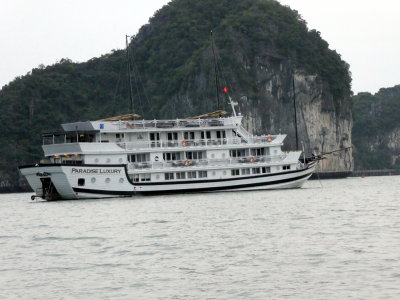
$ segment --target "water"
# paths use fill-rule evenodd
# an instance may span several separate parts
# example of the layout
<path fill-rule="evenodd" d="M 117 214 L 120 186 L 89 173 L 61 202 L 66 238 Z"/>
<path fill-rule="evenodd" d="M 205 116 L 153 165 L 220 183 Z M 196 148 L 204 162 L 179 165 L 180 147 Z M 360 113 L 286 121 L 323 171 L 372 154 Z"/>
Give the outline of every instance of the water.
<path fill-rule="evenodd" d="M 309 181 L 302 190 L 244 192 L 163 196 L 103 200 L 48 202 L 31 202 L 28 194 L 0 194 L 0 299 L 400 299 L 400 176 L 391 176 L 322 181 L 323 189 L 318 181 Z"/>

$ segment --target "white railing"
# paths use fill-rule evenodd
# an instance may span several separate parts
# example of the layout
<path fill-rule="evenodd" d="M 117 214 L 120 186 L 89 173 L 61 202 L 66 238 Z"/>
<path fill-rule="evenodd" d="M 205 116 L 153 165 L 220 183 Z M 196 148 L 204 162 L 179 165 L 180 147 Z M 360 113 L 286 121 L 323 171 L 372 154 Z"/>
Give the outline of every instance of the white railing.
<path fill-rule="evenodd" d="M 278 163 L 283 161 L 287 156 L 283 154 L 284 155 L 272 156 L 253 156 L 236 158 L 224 159 L 213 159 L 191 160 L 178 160 L 174 161 L 152 162 L 130 163 L 128 164 L 128 168 L 132 170 L 163 169 L 177 168 L 178 167 L 184 168 L 189 167 L 220 166 L 235 165 L 250 164 L 250 166 L 256 166 L 260 163 Z"/>
<path fill-rule="evenodd" d="M 175 128 L 185 128 L 208 127 L 233 126 L 236 126 L 237 118 L 214 118 L 210 119 L 198 119 L 188 120 L 184 119 L 170 120 L 152 120 L 130 121 L 119 121 L 112 124 L 118 126 L 118 129 L 141 129 L 158 128 L 162 129 Z"/>
<path fill-rule="evenodd" d="M 239 135 L 246 141 L 250 141 L 249 140 L 251 137 L 247 131 L 241 126 L 239 126 L 236 130 Z"/>
<path fill-rule="evenodd" d="M 116 143 L 119 147 L 125 150 L 150 149 L 151 148 L 178 148 L 201 147 L 210 148 L 222 145 L 230 145 L 253 144 L 264 144 L 273 143 L 276 137 L 272 136 L 256 136 L 254 137 L 249 137 L 247 141 L 243 140 L 240 138 L 209 139 L 191 140 L 185 140 L 167 141 L 163 140 L 155 141 L 139 141 L 126 143 L 124 142 Z"/>

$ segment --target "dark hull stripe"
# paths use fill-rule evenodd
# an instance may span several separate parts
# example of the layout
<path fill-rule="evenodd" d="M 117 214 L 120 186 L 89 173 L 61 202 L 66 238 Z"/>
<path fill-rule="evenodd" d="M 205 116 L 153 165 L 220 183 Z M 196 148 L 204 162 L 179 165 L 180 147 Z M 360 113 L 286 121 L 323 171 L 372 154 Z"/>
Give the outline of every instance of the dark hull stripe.
<path fill-rule="evenodd" d="M 124 164 L 78 164 L 74 165 L 70 164 L 39 164 L 35 165 L 26 165 L 20 166 L 17 168 L 22 169 L 38 167 L 61 167 L 59 166 L 68 167 L 108 167 L 112 168 L 121 167 L 126 167 L 126 165 Z"/>
<path fill-rule="evenodd" d="M 230 181 L 234 181 L 246 179 L 253 179 L 257 178 L 270 177 L 279 175 L 283 175 L 299 173 L 312 168 L 316 163 L 310 163 L 306 169 L 295 170 L 277 173 L 257 175 L 256 176 L 242 177 L 223 179 L 214 179 L 210 180 L 206 179 L 202 180 L 180 181 L 153 182 L 133 182 L 128 173 L 127 166 L 125 165 L 104 165 L 100 164 L 96 165 L 90 164 L 76 165 L 50 164 L 40 164 L 37 166 L 32 165 L 28 166 L 20 166 L 19 169 L 45 166 L 46 167 L 57 167 L 61 166 L 78 167 L 120 167 L 124 168 L 125 172 L 126 178 L 131 185 L 136 186 L 143 186 L 166 185 L 177 184 L 177 185 L 205 183 L 224 182 Z M 171 170 L 170 172 L 176 172 L 179 170 Z M 265 166 L 253 166 L 256 167 L 267 167 Z"/>
<path fill-rule="evenodd" d="M 236 177 L 224 179 L 213 179 L 207 180 L 209 179 L 200 180 L 180 181 L 176 181 L 154 182 L 134 182 L 130 180 L 130 183 L 135 186 L 143 186 L 164 185 L 169 185 L 174 184 L 178 185 L 185 184 L 211 183 L 218 182 L 222 182 L 235 181 L 247 179 L 251 179 L 262 178 L 271 177 L 281 175 L 285 175 L 298 173 L 306 170 L 308 169 L 303 169 L 301 170 L 297 170 L 293 171 L 268 174 L 258 175 L 254 176 L 240 177 Z M 173 171 L 167 171 L 172 173 L 176 172 L 175 170 Z"/>
<path fill-rule="evenodd" d="M 255 176 L 242 177 L 223 179 L 214 179 L 208 180 L 206 179 L 202 180 L 180 181 L 153 182 L 133 182 L 129 176 L 127 172 L 127 168 L 125 167 L 126 176 L 128 181 L 134 186 L 148 186 L 161 185 L 165 185 L 178 184 L 176 185 L 185 184 L 189 184 L 208 183 L 221 182 L 234 181 L 246 179 L 251 179 L 267 177 L 271 177 L 279 175 L 283 175 L 299 173 L 310 169 L 314 167 L 315 163 L 313 163 L 308 165 L 306 169 L 295 170 L 277 173 L 257 175 Z M 165 171 L 168 172 L 177 172 L 178 170 Z M 267 167 L 265 166 L 255 166 L 252 168 L 261 167 Z M 235 167 L 231 168 L 228 169 L 235 169 Z M 239 168 L 241 167 L 236 167 Z"/>
<path fill-rule="evenodd" d="M 216 187 L 196 188 L 192 189 L 167 190 L 138 192 L 130 191 L 109 191 L 88 189 L 78 188 L 73 188 L 74 191 L 78 193 L 80 192 L 83 193 L 95 194 L 108 195 L 117 195 L 115 196 L 123 195 L 128 196 L 138 194 L 156 194 L 175 193 L 179 193 L 186 192 L 184 193 L 197 192 L 203 192 L 223 190 L 236 189 L 256 187 L 265 186 L 269 186 L 279 184 L 288 183 L 302 179 L 311 176 L 311 173 L 296 177 L 268 182 L 253 183 L 249 184 L 235 185 Z"/>

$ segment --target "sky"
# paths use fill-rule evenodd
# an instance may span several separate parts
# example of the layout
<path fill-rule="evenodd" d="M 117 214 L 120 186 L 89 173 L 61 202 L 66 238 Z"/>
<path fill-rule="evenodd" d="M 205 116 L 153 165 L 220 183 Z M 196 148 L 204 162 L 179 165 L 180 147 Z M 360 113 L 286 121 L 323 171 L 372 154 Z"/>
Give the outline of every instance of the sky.
<path fill-rule="evenodd" d="M 23 75 L 42 64 L 51 65 L 63 58 L 68 58 L 75 62 L 82 62 L 109 52 L 114 49 L 122 49 L 125 44 L 125 35 L 135 35 L 141 26 L 147 23 L 149 18 L 170 0 L 0 0 L 0 88 L 17 77 Z M 321 32 L 321 36 L 329 43 L 331 49 L 335 49 L 350 66 L 353 80 L 352 88 L 355 93 L 366 91 L 374 93 L 383 87 L 391 87 L 400 83 L 400 16 L 400 2 L 396 0 L 324 0 L 279 0 L 282 4 L 287 5 L 298 11 L 310 28 Z"/>

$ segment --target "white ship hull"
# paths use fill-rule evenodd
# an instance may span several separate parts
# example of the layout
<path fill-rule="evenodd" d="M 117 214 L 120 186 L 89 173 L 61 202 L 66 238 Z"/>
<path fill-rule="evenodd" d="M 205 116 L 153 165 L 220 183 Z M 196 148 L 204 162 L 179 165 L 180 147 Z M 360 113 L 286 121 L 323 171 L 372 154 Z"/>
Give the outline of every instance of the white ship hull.
<path fill-rule="evenodd" d="M 153 194 L 203 192 L 224 191 L 239 190 L 243 191 L 250 190 L 254 190 L 300 188 L 304 183 L 312 174 L 316 166 L 316 162 L 309 164 L 306 168 L 299 170 L 295 170 L 271 174 L 262 174 L 254 176 L 246 176 L 224 179 L 202 179 L 165 182 L 132 182 L 128 175 L 127 170 L 125 165 L 84 165 L 80 166 L 58 165 L 47 165 L 25 166 L 19 168 L 24 176 L 25 175 L 32 189 L 36 192 L 36 196 L 49 200 L 84 199 L 119 197 L 133 196 L 139 194 Z M 84 186 L 79 184 L 80 179 Z"/>

